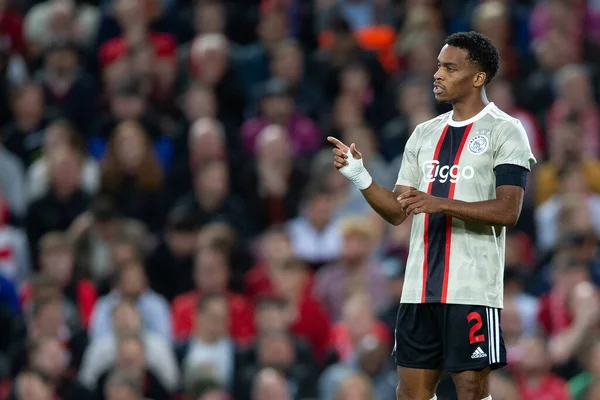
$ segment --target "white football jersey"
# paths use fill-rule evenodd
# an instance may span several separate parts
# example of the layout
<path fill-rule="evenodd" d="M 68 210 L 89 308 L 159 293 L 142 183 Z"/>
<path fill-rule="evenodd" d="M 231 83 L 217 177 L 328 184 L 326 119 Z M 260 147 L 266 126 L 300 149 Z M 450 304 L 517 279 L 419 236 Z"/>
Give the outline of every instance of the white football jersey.
<path fill-rule="evenodd" d="M 527 135 L 520 121 L 501 111 L 493 103 L 489 103 L 483 110 L 471 119 L 458 122 L 453 120 L 453 113 L 449 112 L 418 125 L 407 143 L 396 185 L 409 186 L 435 196 L 471 202 L 485 201 L 495 198 L 496 184 L 494 169 L 501 164 L 514 164 L 530 170 L 536 161 L 531 151 Z M 505 249 L 505 227 L 468 222 L 443 214 L 418 214 L 413 217 L 409 254 L 401 303 L 440 303 L 480 305 L 498 308 L 503 308 L 503 280 Z"/>

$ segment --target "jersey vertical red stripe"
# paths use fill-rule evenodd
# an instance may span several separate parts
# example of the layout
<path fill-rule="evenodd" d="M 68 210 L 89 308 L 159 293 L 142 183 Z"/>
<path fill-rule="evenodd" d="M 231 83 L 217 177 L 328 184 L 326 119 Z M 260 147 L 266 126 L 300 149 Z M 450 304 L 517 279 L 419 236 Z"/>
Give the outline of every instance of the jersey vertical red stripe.
<path fill-rule="evenodd" d="M 429 215 L 425 213 L 424 220 L 424 249 L 423 268 L 422 291 L 422 302 L 425 303 L 426 293 L 426 285 L 428 273 L 428 225 Z M 449 125 L 445 125 L 441 135 L 436 146 L 434 154 L 434 160 L 438 159 L 441 147 L 444 140 L 449 127 Z M 431 181 L 428 186 L 427 194 L 431 194 L 432 189 L 433 181 Z"/>
<path fill-rule="evenodd" d="M 449 277 L 450 257 L 452 222 L 452 216 L 448 215 L 446 218 L 446 238 L 445 249 L 444 276 L 441 303 L 447 303 L 447 297 Z M 473 124 L 471 123 L 466 128 L 456 154 L 453 165 L 459 165 L 461 155 Z M 449 200 L 454 198 L 455 187 L 456 183 L 454 181 L 450 186 L 448 197 Z"/>

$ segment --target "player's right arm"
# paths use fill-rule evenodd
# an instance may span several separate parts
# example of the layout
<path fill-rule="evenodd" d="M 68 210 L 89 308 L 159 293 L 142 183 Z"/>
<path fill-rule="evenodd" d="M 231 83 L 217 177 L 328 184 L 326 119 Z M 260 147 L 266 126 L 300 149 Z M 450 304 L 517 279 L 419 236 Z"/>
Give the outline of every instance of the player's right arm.
<path fill-rule="evenodd" d="M 333 150 L 334 156 L 334 166 L 345 176 L 357 186 L 371 207 L 383 218 L 388 222 L 394 225 L 399 225 L 405 220 L 407 216 L 396 199 L 400 194 L 413 189 L 412 187 L 400 185 L 396 185 L 393 191 L 385 188 L 374 182 L 364 166 L 362 160 L 362 156 L 353 143 L 349 147 L 334 137 L 328 137 L 328 141 L 336 146 Z"/>

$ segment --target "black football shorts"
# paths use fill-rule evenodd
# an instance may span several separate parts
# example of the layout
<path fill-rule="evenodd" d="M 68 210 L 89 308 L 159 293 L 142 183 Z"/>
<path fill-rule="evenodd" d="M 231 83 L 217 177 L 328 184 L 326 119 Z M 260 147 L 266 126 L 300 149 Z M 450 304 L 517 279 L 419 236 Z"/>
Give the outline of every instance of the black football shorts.
<path fill-rule="evenodd" d="M 397 365 L 403 367 L 425 369 L 443 369 L 449 372 L 458 372 L 470 370 L 478 370 L 486 368 L 497 369 L 506 365 L 506 351 L 500 325 L 500 309 L 482 306 L 447 304 L 426 304 L 400 304 L 396 322 L 395 335 L 395 342 L 393 354 Z"/>

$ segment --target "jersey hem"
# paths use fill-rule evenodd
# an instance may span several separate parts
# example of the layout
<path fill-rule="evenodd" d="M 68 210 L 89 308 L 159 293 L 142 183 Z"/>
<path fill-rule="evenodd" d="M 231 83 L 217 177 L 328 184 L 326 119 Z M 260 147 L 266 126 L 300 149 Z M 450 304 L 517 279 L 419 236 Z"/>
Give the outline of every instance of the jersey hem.
<path fill-rule="evenodd" d="M 495 308 L 502 310 L 503 308 L 503 304 L 473 300 L 453 299 L 452 301 L 448 301 L 444 303 L 438 298 L 425 298 L 425 301 L 415 300 L 411 300 L 401 299 L 400 304 L 433 304 L 466 305 L 482 306 L 486 307 Z"/>

